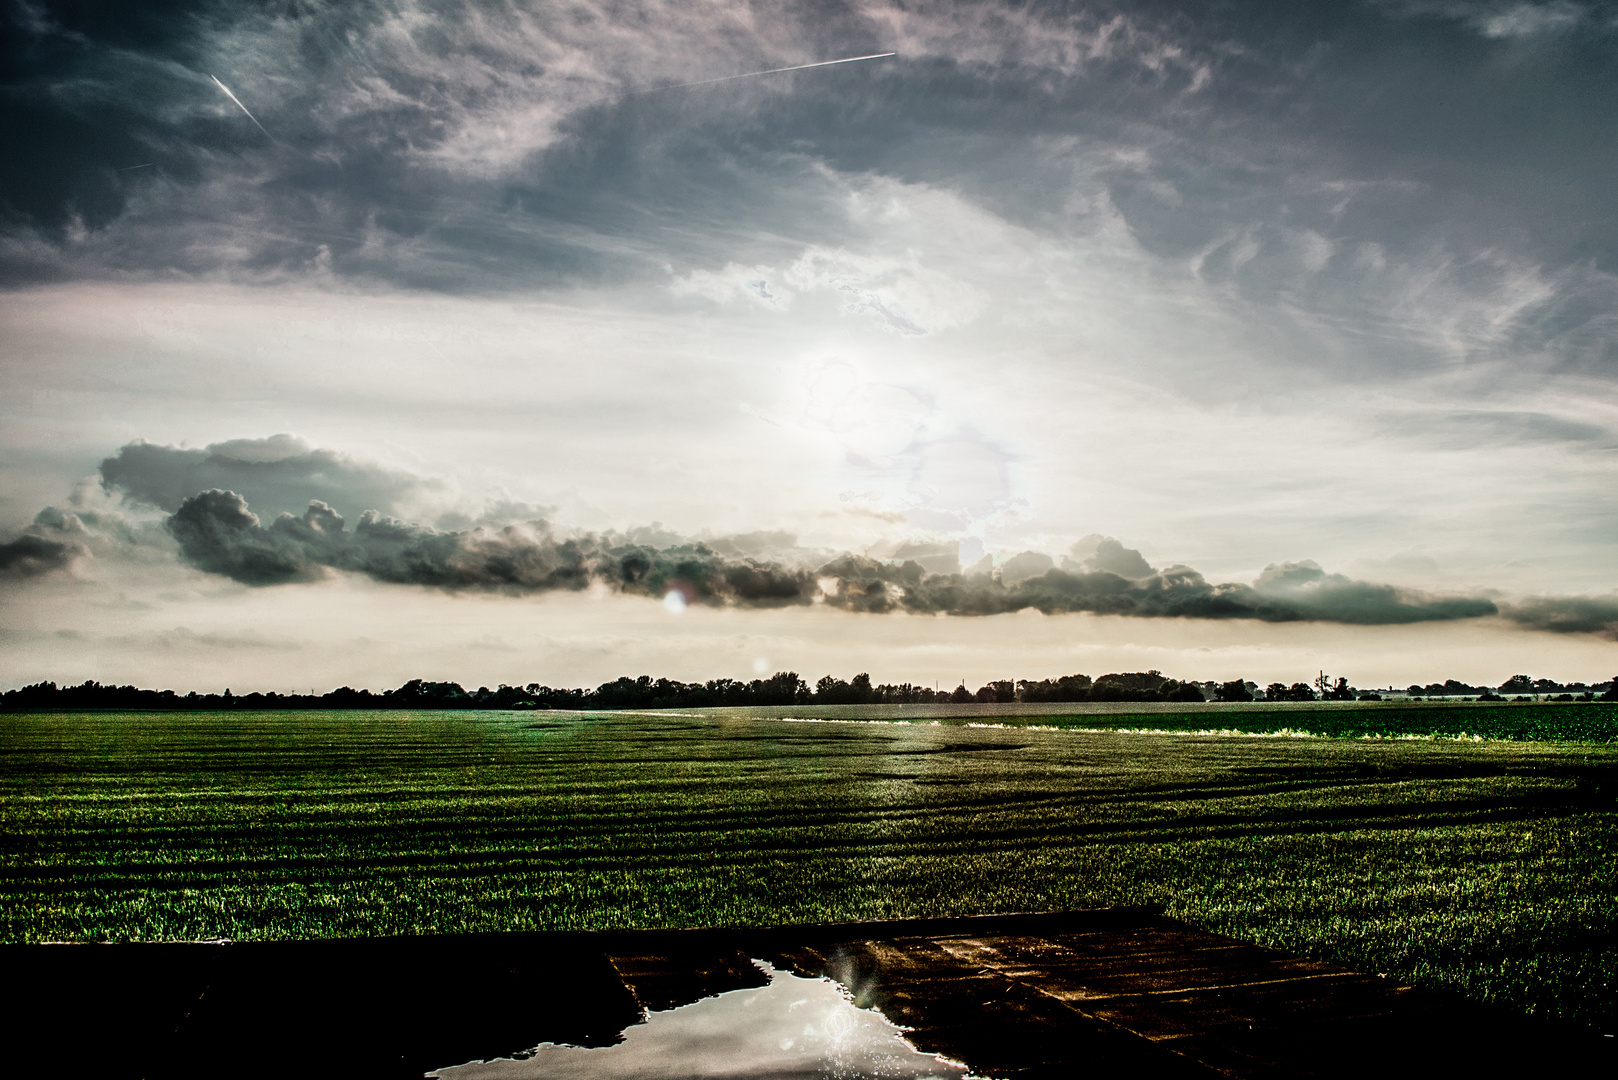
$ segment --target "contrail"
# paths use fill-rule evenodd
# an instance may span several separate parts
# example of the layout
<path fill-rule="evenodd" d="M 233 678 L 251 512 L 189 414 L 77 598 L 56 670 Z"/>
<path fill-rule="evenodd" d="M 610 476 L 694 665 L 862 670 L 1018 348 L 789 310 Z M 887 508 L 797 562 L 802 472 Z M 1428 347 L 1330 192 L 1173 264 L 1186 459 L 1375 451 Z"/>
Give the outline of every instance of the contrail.
<path fill-rule="evenodd" d="M 231 100 L 236 103 L 255 125 L 274 143 L 281 145 L 264 127 L 232 91 L 215 76 L 210 73 L 210 77 Z"/>
<path fill-rule="evenodd" d="M 115 171 L 129 171 L 146 167 L 150 167 L 155 163 L 146 163 L 125 167 L 121 167 Z"/>
<path fill-rule="evenodd" d="M 801 70 L 895 56 L 896 52 L 881 53 L 826 61 L 721 77 L 655 88 L 646 92 L 650 92 L 703 85 L 743 78 Z"/>

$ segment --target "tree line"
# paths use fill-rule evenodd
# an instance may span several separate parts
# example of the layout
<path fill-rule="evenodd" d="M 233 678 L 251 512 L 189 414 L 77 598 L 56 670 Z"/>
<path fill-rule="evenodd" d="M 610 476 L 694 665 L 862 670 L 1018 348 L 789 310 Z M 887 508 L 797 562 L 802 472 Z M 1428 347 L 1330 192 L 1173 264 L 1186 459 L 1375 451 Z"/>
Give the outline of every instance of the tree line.
<path fill-rule="evenodd" d="M 248 693 L 198 694 L 87 682 L 66 686 L 42 682 L 0 693 L 0 711 L 364 709 L 554 709 L 577 710 L 648 709 L 730 706 L 1071 702 L 1144 702 L 1376 700 L 1380 695 L 1351 687 L 1345 678 L 1318 677 L 1313 683 L 1259 685 L 1240 679 L 1223 682 L 1179 681 L 1155 670 L 1090 677 L 1079 673 L 1045 680 L 994 680 L 973 691 L 963 684 L 949 691 L 907 683 L 874 685 L 864 672 L 847 681 L 827 675 L 811 686 L 794 671 L 748 681 L 721 679 L 689 683 L 647 676 L 624 677 L 590 688 L 554 688 L 537 683 L 467 690 L 457 683 L 412 679 L 395 689 L 380 691 L 342 687 L 324 694 Z M 1605 684 L 1560 684 L 1517 674 L 1497 688 L 1501 693 L 1452 681 L 1408 688 L 1409 696 L 1468 696 L 1486 700 L 1533 696 L 1565 700 L 1618 700 L 1618 677 Z"/>

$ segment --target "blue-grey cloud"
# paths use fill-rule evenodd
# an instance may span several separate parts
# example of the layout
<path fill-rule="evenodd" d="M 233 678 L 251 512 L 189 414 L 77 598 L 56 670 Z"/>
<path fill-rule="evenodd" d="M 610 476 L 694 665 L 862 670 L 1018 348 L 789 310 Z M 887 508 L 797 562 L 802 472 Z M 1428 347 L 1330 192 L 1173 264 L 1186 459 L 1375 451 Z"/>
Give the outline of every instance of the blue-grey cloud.
<path fill-rule="evenodd" d="M 1096 184 L 1142 246 L 1250 299 L 1331 310 L 1390 368 L 1421 359 L 1401 333 L 1404 303 L 1432 295 L 1436 281 L 1511 319 L 1488 332 L 1566 364 L 1609 370 L 1617 299 L 1618 239 L 1607 188 L 1618 159 L 1618 30 L 1609 7 L 1566 3 L 1231 4 L 778 2 L 725 6 L 651 5 L 631 24 L 609 5 L 305 3 L 291 10 L 219 0 L 123 7 L 43 0 L 12 10 L 5 159 L 0 165 L 0 274 L 10 278 L 224 272 L 252 276 L 327 274 L 461 291 L 662 274 L 663 269 L 789 258 L 811 243 L 836 245 L 860 234 L 824 169 L 957 189 L 1015 222 L 1057 236 L 1082 236 L 1096 224 L 1074 209 L 1078 180 Z M 647 87 L 892 49 L 898 58 L 651 94 Z M 210 80 L 217 74 L 287 145 L 273 145 Z M 900 311 L 871 308 L 902 332 L 912 322 Z"/>
<path fill-rule="evenodd" d="M 70 501 L 67 509 L 47 505 L 12 541 L 0 543 L 0 577 L 14 580 L 35 578 L 73 569 L 82 560 L 107 559 L 127 564 L 173 563 L 174 548 L 161 523 L 151 517 L 132 517 L 111 508 L 86 506 L 82 488 Z"/>
<path fill-rule="evenodd" d="M 1586 633 L 1599 634 L 1618 639 L 1618 594 L 1602 597 L 1533 597 L 1503 606 L 1505 616 L 1513 622 L 1526 628 L 1562 633 Z"/>
<path fill-rule="evenodd" d="M 744 553 L 764 547 L 755 537 L 703 542 L 656 535 L 649 544 L 614 534 L 557 534 L 543 521 L 492 529 L 441 532 L 367 511 L 350 531 L 339 513 L 317 500 L 299 518 L 285 512 L 265 526 L 239 494 L 215 489 L 185 499 L 167 522 L 185 560 L 195 567 L 255 586 L 317 581 L 336 569 L 395 584 L 527 594 L 601 586 L 632 594 L 663 596 L 677 590 L 686 603 L 764 607 L 821 604 L 861 613 L 993 615 L 1033 608 L 1048 614 L 1072 613 L 1282 622 L 1312 620 L 1365 626 L 1475 618 L 1498 613 L 1493 601 L 1479 597 L 1447 597 L 1348 579 L 1307 562 L 1269 566 L 1255 584 L 1213 584 L 1187 566 L 1154 570 L 1134 551 L 1109 538 L 1091 538 L 1100 558 L 1146 572 L 1132 579 L 1103 569 L 1055 569 L 1050 558 L 1029 552 L 1008 561 L 999 571 L 930 572 L 914 561 L 888 562 L 849 553 L 822 563 L 759 558 Z M 1021 560 L 1044 572 L 1011 573 Z"/>
<path fill-rule="evenodd" d="M 440 588 L 528 593 L 583 589 L 598 583 L 627 592 L 659 596 L 678 589 L 688 602 L 769 606 L 809 602 L 815 593 L 814 577 L 807 568 L 792 568 L 731 553 L 748 544 L 688 542 L 658 547 L 615 536 L 555 536 L 545 522 L 447 533 L 367 511 L 350 531 L 339 514 L 323 502 L 312 502 L 301 518 L 285 513 L 264 526 L 239 494 L 215 489 L 187 498 L 167 522 L 184 558 L 197 568 L 255 586 L 317 580 L 333 569 L 359 573 L 380 581 Z"/>
<path fill-rule="evenodd" d="M 263 439 L 234 439 L 196 450 L 137 441 L 124 446 L 100 464 L 102 485 L 139 501 L 172 512 L 178 509 L 185 498 L 199 491 L 217 487 L 232 489 L 271 514 L 302 509 L 313 498 L 348 506 L 358 505 L 388 513 L 395 512 L 410 498 L 435 489 L 433 483 L 411 474 L 354 459 L 336 451 L 312 446 L 294 436 L 282 434 Z"/>
<path fill-rule="evenodd" d="M 26 533 L 11 541 L 0 544 L 0 578 L 28 578 L 38 576 L 67 567 L 79 551 L 71 544 Z"/>
<path fill-rule="evenodd" d="M 1437 445 L 1460 449 L 1519 443 L 1549 443 L 1611 445 L 1615 437 L 1613 432 L 1600 425 L 1544 413 L 1513 410 L 1427 410 L 1383 419 L 1383 427 L 1391 434 L 1416 438 Z"/>

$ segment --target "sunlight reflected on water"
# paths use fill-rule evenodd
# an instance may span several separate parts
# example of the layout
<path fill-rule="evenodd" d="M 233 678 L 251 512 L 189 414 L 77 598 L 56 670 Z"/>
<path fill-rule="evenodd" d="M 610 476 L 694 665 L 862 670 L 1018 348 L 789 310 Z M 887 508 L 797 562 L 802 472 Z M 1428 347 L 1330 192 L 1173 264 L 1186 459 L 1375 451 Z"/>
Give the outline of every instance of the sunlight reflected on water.
<path fill-rule="evenodd" d="M 836 1080 L 957 1080 L 968 1075 L 963 1067 L 917 1051 L 901 1039 L 901 1030 L 874 1011 L 854 1007 L 847 990 L 828 978 L 805 979 L 755 961 L 772 979 L 765 987 L 733 991 L 666 1011 L 649 1013 L 644 1023 L 627 1028 L 619 1045 L 591 1048 L 543 1043 L 530 1056 L 444 1067 L 426 1075 L 447 1080 L 669 1080 L 704 1077 L 742 1077 L 787 1080 L 830 1077 Z"/>

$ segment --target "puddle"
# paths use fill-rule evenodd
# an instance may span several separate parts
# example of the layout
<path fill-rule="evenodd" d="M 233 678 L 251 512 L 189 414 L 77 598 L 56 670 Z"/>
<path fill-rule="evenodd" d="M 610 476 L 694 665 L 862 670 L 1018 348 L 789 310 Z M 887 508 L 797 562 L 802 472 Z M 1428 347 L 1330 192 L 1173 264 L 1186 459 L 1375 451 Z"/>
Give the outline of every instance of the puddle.
<path fill-rule="evenodd" d="M 927 1080 L 965 1080 L 966 1068 L 915 1050 L 902 1039 L 901 1030 L 874 1011 L 854 1007 L 847 990 L 828 978 L 806 979 L 755 961 L 771 980 L 767 986 L 733 991 L 661 1012 L 649 1012 L 645 1022 L 626 1029 L 621 1044 L 591 1048 L 545 1043 L 523 1058 L 476 1062 L 434 1070 L 426 1075 L 447 1080 L 683 1080 L 742 1077 L 776 1080 Z"/>

